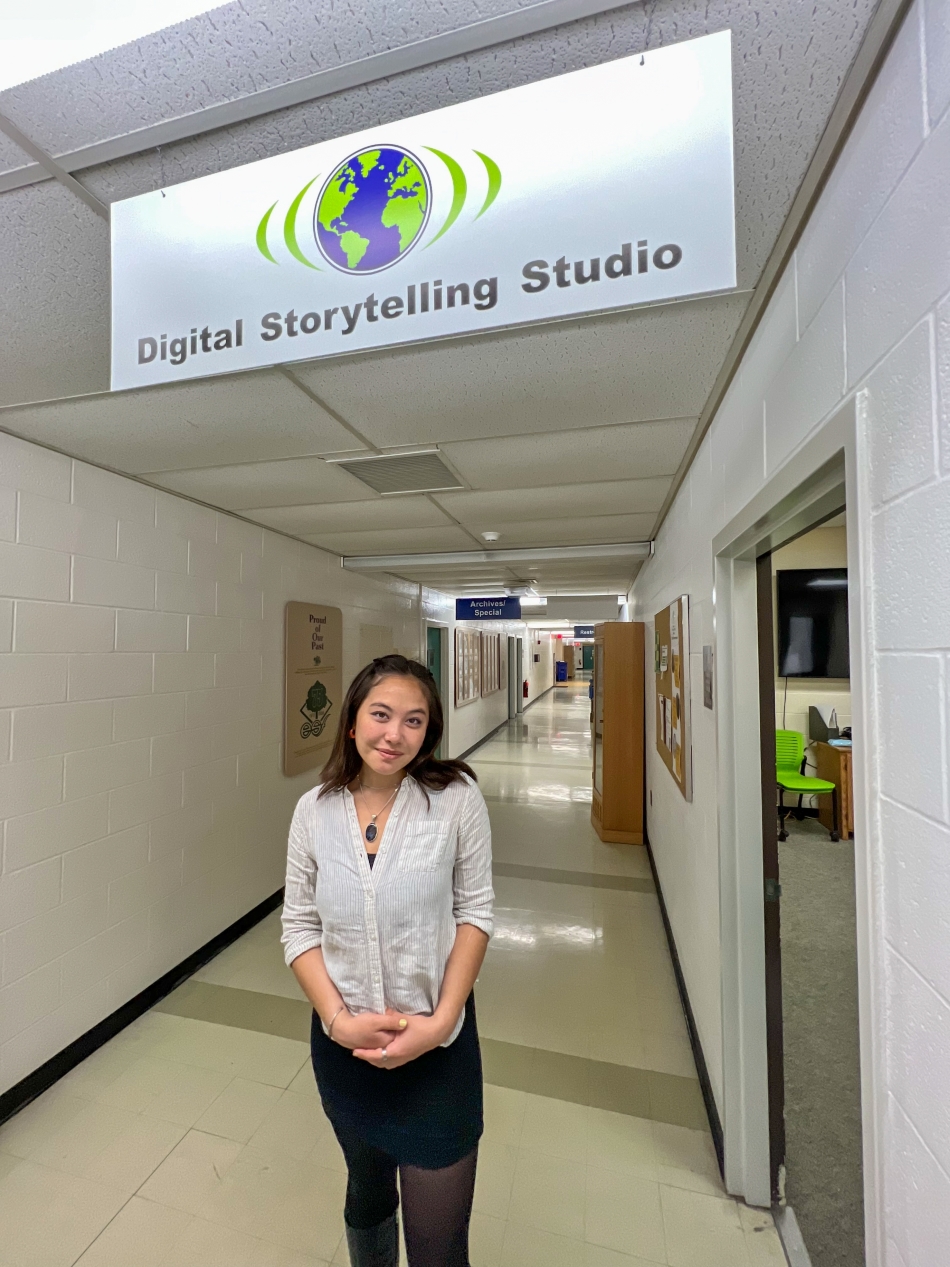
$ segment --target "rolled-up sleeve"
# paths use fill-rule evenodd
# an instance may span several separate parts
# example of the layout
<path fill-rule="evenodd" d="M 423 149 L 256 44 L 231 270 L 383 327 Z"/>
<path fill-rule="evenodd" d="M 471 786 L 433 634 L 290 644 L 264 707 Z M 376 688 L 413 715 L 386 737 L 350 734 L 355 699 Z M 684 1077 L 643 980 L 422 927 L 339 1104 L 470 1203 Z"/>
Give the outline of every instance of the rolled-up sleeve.
<path fill-rule="evenodd" d="M 453 913 L 456 925 L 470 924 L 482 930 L 491 938 L 493 930 L 493 904 L 491 830 L 487 807 L 481 793 L 474 784 L 470 784 L 466 805 L 460 820 L 457 851 L 453 880 Z"/>
<path fill-rule="evenodd" d="M 281 939 L 286 963 L 290 965 L 294 960 L 306 951 L 322 944 L 323 929 L 316 905 L 317 863 L 307 843 L 306 811 L 303 799 L 297 806 L 291 824 L 288 841 L 287 864 L 282 922 L 283 931 Z"/>

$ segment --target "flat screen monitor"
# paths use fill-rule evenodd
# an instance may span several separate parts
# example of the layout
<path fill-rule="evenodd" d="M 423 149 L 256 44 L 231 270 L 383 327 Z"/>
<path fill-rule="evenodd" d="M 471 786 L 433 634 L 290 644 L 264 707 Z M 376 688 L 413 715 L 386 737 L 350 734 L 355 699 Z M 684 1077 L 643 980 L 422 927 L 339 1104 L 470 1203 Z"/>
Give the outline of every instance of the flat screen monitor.
<path fill-rule="evenodd" d="M 782 570 L 777 573 L 778 635 L 778 676 L 848 679 L 850 675 L 848 633 L 847 568 L 825 568 L 805 570 Z"/>

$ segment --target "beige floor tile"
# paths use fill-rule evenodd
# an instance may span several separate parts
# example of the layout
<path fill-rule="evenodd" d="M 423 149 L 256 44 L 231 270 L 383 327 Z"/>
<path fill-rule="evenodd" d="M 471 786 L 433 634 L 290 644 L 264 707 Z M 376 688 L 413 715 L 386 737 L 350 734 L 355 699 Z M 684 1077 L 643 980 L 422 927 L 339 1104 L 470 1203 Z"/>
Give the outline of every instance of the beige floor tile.
<path fill-rule="evenodd" d="M 478 1212 L 503 1220 L 508 1217 L 512 1189 L 517 1161 L 517 1150 L 505 1144 L 498 1144 L 484 1137 L 480 1144 L 473 1209 Z"/>
<path fill-rule="evenodd" d="M 539 1228 L 509 1221 L 506 1227 L 500 1267 L 578 1267 L 583 1262 L 584 1244 L 582 1239 L 557 1235 Z"/>
<path fill-rule="evenodd" d="M 735 1201 L 662 1185 L 660 1189 L 668 1257 L 671 1267 L 747 1267 L 749 1260 L 746 1238 Z"/>
<path fill-rule="evenodd" d="M 90 1104 L 89 1100 L 69 1093 L 62 1093 L 55 1087 L 27 1106 L 0 1127 L 0 1152 L 22 1158 L 28 1158 L 60 1131 L 74 1118 L 85 1112 Z"/>
<path fill-rule="evenodd" d="M 70 1267 L 120 1210 L 125 1200 L 123 1195 L 87 1179 L 23 1160 L 0 1181 L 0 1244 L 3 1254 L 17 1267 Z"/>
<path fill-rule="evenodd" d="M 683 1077 L 696 1078 L 698 1073 L 690 1044 L 685 1032 L 679 1035 L 652 1032 L 647 1030 L 642 1035 L 643 1067 Z"/>
<path fill-rule="evenodd" d="M 186 1132 L 184 1127 L 156 1119 L 138 1118 L 103 1150 L 85 1172 L 85 1177 L 101 1183 L 128 1196 L 132 1196 L 180 1142 Z"/>
<path fill-rule="evenodd" d="M 195 1211 L 200 1217 L 208 1221 L 234 1227 L 252 1236 L 280 1240 L 274 1233 L 281 1211 L 297 1184 L 298 1172 L 307 1164 L 286 1159 L 265 1159 L 244 1148 L 222 1176 L 220 1182 L 209 1190 Z"/>
<path fill-rule="evenodd" d="M 156 1099 L 186 1071 L 192 1067 L 175 1064 L 146 1055 L 137 1055 L 127 1062 L 116 1076 L 98 1086 L 92 1086 L 86 1093 L 98 1103 L 108 1105 L 131 1112 L 140 1113 L 153 1104 Z"/>
<path fill-rule="evenodd" d="M 4 1153 L 0 1153 L 0 1182 L 8 1174 L 17 1167 L 22 1159 L 12 1154 Z"/>
<path fill-rule="evenodd" d="M 191 1130 L 181 1141 L 138 1191 L 141 1197 L 194 1214 L 198 1212 L 220 1187 L 224 1176 L 241 1152 L 241 1145 L 233 1141 Z"/>
<path fill-rule="evenodd" d="M 580 1262 L 585 1267 L 657 1267 L 656 1261 L 632 1256 L 600 1246 L 589 1244 L 585 1244 Z"/>
<path fill-rule="evenodd" d="M 221 1072 L 286 1088 L 309 1058 L 309 1049 L 306 1043 L 284 1038 L 182 1017 L 168 1017 L 177 1024 L 158 1040 L 154 1054 L 163 1059 Z"/>
<path fill-rule="evenodd" d="M 500 1267 L 506 1222 L 475 1211 L 471 1217 L 469 1254 L 471 1267 Z"/>
<path fill-rule="evenodd" d="M 309 1055 L 304 1064 L 292 1080 L 287 1089 L 299 1094 L 311 1096 L 319 1099 L 319 1093 Z"/>
<path fill-rule="evenodd" d="M 328 1129 L 321 1134 L 309 1156 L 309 1160 L 315 1165 L 337 1171 L 345 1174 L 347 1169 L 345 1160 L 340 1146 L 332 1129 L 328 1123 Z"/>
<path fill-rule="evenodd" d="M 167 1254 L 192 1220 L 191 1214 L 133 1196 L 80 1258 L 76 1267 L 144 1267 L 161 1267 Z"/>
<path fill-rule="evenodd" d="M 259 1240 L 245 1267 L 329 1267 L 327 1260 L 317 1258 L 299 1251 L 269 1241 Z"/>
<path fill-rule="evenodd" d="M 162 1260 L 162 1267 L 195 1267 L 199 1263 L 204 1267 L 247 1267 L 258 1244 L 257 1238 L 201 1219 L 192 1219 L 182 1234 Z"/>
<path fill-rule="evenodd" d="M 666 1248 L 658 1184 L 628 1172 L 612 1171 L 588 1166 L 586 1179 L 585 1239 L 594 1244 L 626 1254 L 661 1263 L 666 1262 Z"/>
<path fill-rule="evenodd" d="M 722 1183 L 712 1139 L 709 1133 L 663 1123 L 653 1122 L 653 1134 L 657 1165 L 657 1178 L 661 1183 L 724 1198 L 727 1194 Z"/>
<path fill-rule="evenodd" d="M 280 1088 L 242 1078 L 234 1078 L 195 1123 L 196 1129 L 246 1143 L 258 1129 L 283 1094 Z"/>
<path fill-rule="evenodd" d="M 526 1096 L 525 1092 L 509 1088 L 486 1084 L 484 1088 L 484 1104 L 485 1138 L 493 1143 L 505 1144 L 516 1148 L 520 1145 L 525 1114 Z"/>
<path fill-rule="evenodd" d="M 344 1231 L 343 1214 L 346 1180 L 344 1173 L 313 1165 L 309 1162 L 297 1166 L 288 1196 L 277 1212 L 277 1219 L 269 1234 L 269 1238 L 284 1246 L 330 1261 L 338 1249 Z"/>
<path fill-rule="evenodd" d="M 582 1105 L 535 1095 L 527 1095 L 521 1141 L 521 1148 L 580 1163 L 586 1163 L 588 1146 L 588 1108 Z"/>
<path fill-rule="evenodd" d="M 509 1212 L 510 1221 L 579 1240 L 584 1238 L 584 1164 L 549 1156 L 521 1148 L 519 1152 Z"/>
<path fill-rule="evenodd" d="M 248 1147 L 259 1156 L 303 1160 L 309 1156 L 320 1139 L 333 1131 L 317 1097 L 288 1090 L 280 1093 L 280 1097 L 269 1109 L 266 1115 L 248 1141 Z"/>
<path fill-rule="evenodd" d="M 657 1179 L 657 1166 L 653 1130 L 654 1124 L 650 1120 L 591 1107 L 589 1111 L 587 1164 L 598 1168 L 632 1174 L 651 1181 Z"/>
<path fill-rule="evenodd" d="M 31 1159 L 38 1163 L 84 1176 L 105 1150 L 120 1140 L 139 1120 L 138 1115 L 124 1110 L 87 1101 L 82 1110 L 52 1132 L 31 1151 Z"/>

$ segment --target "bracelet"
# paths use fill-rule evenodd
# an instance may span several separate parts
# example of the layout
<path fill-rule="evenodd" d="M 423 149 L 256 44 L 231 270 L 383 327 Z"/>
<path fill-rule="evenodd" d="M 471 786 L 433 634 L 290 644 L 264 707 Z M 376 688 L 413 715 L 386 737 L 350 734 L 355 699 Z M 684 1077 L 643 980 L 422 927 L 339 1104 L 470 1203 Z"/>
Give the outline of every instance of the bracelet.
<path fill-rule="evenodd" d="M 345 1010 L 345 1004 L 339 1007 L 331 1019 L 327 1027 L 327 1034 L 330 1039 L 332 1039 L 332 1032 L 334 1023 L 341 1012 Z"/>

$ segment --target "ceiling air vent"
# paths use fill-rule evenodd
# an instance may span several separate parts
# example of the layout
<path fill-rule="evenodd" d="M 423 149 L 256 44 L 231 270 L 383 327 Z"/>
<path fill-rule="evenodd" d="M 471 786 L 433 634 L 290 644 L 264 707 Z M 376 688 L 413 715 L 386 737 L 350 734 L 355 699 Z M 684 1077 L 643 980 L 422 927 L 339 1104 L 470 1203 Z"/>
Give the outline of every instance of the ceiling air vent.
<path fill-rule="evenodd" d="M 464 484 L 445 464 L 437 450 L 339 460 L 333 463 L 350 473 L 377 492 L 384 495 L 426 492 L 465 488 Z"/>

